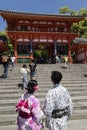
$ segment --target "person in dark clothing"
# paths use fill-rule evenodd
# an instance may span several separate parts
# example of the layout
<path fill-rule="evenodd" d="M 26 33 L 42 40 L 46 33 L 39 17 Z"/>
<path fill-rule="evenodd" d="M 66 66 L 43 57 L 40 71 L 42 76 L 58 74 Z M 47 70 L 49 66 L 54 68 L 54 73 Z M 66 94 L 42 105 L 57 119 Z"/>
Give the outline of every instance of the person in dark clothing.
<path fill-rule="evenodd" d="M 29 63 L 30 71 L 30 79 L 34 79 L 35 77 L 35 75 L 37 71 L 37 66 L 35 62 L 33 61 L 35 60 L 31 60 L 30 65 Z"/>
<path fill-rule="evenodd" d="M 11 58 L 6 55 L 2 55 L 2 62 L 4 70 L 3 74 L 3 78 L 7 78 L 8 76 L 8 71 L 10 59 Z"/>

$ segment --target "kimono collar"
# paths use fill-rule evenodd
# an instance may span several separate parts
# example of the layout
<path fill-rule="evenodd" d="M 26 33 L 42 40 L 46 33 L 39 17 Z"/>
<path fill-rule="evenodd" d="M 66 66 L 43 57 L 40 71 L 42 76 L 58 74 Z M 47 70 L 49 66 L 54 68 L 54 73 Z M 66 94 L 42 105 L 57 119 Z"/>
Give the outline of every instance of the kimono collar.
<path fill-rule="evenodd" d="M 55 84 L 54 87 L 55 88 L 60 86 L 62 84 Z"/>

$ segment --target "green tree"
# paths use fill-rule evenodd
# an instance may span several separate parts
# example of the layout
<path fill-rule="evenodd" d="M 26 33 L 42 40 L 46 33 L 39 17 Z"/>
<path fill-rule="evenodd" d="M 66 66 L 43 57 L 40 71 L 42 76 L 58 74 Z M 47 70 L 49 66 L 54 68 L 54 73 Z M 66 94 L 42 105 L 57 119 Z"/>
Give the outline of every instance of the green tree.
<path fill-rule="evenodd" d="M 69 11 L 70 15 L 76 15 L 76 11 L 71 9 Z"/>
<path fill-rule="evenodd" d="M 86 8 L 82 8 L 76 13 L 79 15 L 87 16 L 87 9 Z"/>
<path fill-rule="evenodd" d="M 0 32 L 0 35 L 6 36 L 7 38 L 8 46 L 8 50 L 5 52 L 11 55 L 13 54 L 14 50 L 13 46 L 10 39 L 7 34 L 6 32 Z"/>
<path fill-rule="evenodd" d="M 59 8 L 59 13 L 61 14 L 65 14 L 76 15 L 76 11 L 72 9 L 70 9 L 70 8 L 66 6 L 64 7 Z"/>
<path fill-rule="evenodd" d="M 69 12 L 69 7 L 66 6 L 64 7 L 59 8 L 59 13 L 62 14 L 68 14 Z"/>
<path fill-rule="evenodd" d="M 80 23 L 73 23 L 72 27 L 71 28 L 72 31 L 80 34 L 79 36 L 82 37 L 87 38 L 87 9 L 86 8 L 82 8 L 78 11 L 73 10 L 66 6 L 65 7 L 61 7 L 59 10 L 59 13 L 62 14 L 69 14 L 75 16 L 81 15 L 86 17 L 85 18 L 84 20 L 79 22 Z"/>
<path fill-rule="evenodd" d="M 79 22 L 78 24 L 76 23 L 75 22 L 72 26 L 72 31 L 75 32 L 79 32 L 80 33 L 80 37 L 87 38 L 87 18 L 83 19 L 85 20 Z"/>
<path fill-rule="evenodd" d="M 14 51 L 14 49 L 10 39 L 8 37 L 8 53 L 11 55 L 13 55 Z"/>

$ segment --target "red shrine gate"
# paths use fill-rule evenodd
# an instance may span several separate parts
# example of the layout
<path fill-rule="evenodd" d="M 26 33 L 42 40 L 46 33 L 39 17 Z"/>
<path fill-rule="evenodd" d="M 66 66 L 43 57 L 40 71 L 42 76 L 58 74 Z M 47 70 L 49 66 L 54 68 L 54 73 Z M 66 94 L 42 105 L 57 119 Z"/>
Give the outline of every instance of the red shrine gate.
<path fill-rule="evenodd" d="M 24 61 L 29 59 L 30 58 L 30 54 L 34 54 L 35 50 L 42 50 L 44 54 L 46 51 L 48 55 L 48 57 L 52 57 L 54 55 L 58 54 L 62 56 L 67 56 L 69 60 L 69 63 L 72 63 L 71 53 L 71 49 L 70 45 L 71 41 L 77 37 L 78 37 L 78 34 L 76 33 L 72 33 L 71 31 L 71 27 L 73 23 L 78 22 L 84 19 L 84 17 L 80 16 L 61 15 L 55 15 L 39 14 L 23 13 L 19 12 L 5 11 L 0 11 L 0 15 L 6 20 L 7 24 L 7 32 L 11 40 L 14 47 L 14 53 L 17 62 L 20 62 L 20 60 Z"/>

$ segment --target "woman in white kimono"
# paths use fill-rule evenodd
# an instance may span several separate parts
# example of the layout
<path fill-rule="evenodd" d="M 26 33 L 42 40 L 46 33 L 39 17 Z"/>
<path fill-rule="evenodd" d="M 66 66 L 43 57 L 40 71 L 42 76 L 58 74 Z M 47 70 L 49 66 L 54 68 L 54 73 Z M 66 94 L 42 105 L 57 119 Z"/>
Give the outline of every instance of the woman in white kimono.
<path fill-rule="evenodd" d="M 50 128 L 48 129 L 51 130 L 67 130 L 67 122 L 69 118 L 70 118 L 72 114 L 72 110 L 73 106 L 71 98 L 69 93 L 68 90 L 61 85 L 60 82 L 62 78 L 62 74 L 61 73 L 57 71 L 53 71 L 51 77 L 51 79 L 54 85 L 53 89 L 49 90 L 46 96 L 46 98 L 44 104 L 44 112 L 46 116 L 46 127 Z"/>

